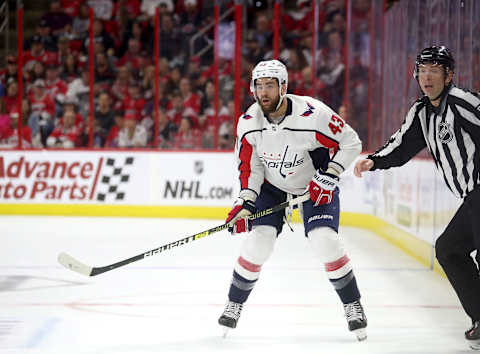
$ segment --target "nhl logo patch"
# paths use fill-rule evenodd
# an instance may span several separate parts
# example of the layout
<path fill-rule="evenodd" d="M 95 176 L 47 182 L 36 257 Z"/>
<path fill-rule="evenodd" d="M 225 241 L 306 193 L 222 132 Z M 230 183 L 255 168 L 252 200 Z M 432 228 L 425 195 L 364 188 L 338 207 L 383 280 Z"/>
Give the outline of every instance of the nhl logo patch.
<path fill-rule="evenodd" d="M 438 126 L 438 137 L 440 141 L 444 144 L 447 144 L 452 141 L 453 137 L 453 132 L 452 128 L 450 124 L 445 122 L 440 122 Z"/>

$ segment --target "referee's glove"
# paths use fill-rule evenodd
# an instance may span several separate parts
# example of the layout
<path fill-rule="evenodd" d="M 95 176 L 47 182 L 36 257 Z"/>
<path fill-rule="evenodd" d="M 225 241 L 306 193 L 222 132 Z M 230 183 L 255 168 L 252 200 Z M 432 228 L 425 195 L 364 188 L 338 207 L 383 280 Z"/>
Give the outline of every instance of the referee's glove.
<path fill-rule="evenodd" d="M 257 210 L 254 202 L 250 200 L 245 200 L 239 197 L 235 202 L 230 212 L 229 212 L 225 223 L 229 223 L 228 231 L 232 233 L 232 235 L 249 231 L 251 231 L 252 227 L 252 221 L 247 218 L 250 215 L 254 214 Z"/>

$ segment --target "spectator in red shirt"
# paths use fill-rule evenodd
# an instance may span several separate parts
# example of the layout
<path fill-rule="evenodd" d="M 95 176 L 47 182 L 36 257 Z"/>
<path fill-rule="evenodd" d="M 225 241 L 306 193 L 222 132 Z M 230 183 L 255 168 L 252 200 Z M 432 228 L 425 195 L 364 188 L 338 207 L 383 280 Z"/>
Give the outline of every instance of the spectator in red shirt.
<path fill-rule="evenodd" d="M 201 148 L 202 144 L 202 137 L 201 132 L 194 128 L 194 124 L 191 118 L 187 116 L 185 116 L 181 119 L 179 128 L 175 138 L 175 148 L 180 149 L 197 149 Z"/>
<path fill-rule="evenodd" d="M 5 106 L 5 112 L 8 113 L 13 112 L 11 111 L 17 110 L 18 102 L 18 85 L 16 80 L 12 78 L 11 77 L 7 83 L 6 90 L 6 94 L 3 98 Z"/>
<path fill-rule="evenodd" d="M 135 38 L 131 38 L 128 42 L 128 48 L 124 55 L 119 59 L 116 65 L 120 67 L 121 66 L 128 65 L 132 71 L 138 71 L 140 64 L 140 56 L 141 44 L 139 40 Z"/>
<path fill-rule="evenodd" d="M 201 105 L 201 99 L 199 95 L 193 92 L 192 93 L 190 79 L 185 77 L 180 80 L 179 88 L 182 96 L 183 102 L 185 108 L 190 108 L 198 115 L 200 111 Z"/>
<path fill-rule="evenodd" d="M 53 131 L 47 139 L 47 147 L 72 148 L 78 146 L 81 138 L 82 131 L 82 127 L 78 124 L 75 123 L 76 117 L 75 113 L 71 111 L 66 111 L 63 116 L 58 125 Z"/>
<path fill-rule="evenodd" d="M 47 94 L 55 100 L 59 94 L 60 96 L 60 101 L 64 98 L 66 94 L 68 89 L 68 85 L 63 80 L 59 78 L 58 71 L 58 66 L 54 65 L 47 66 L 45 85 Z"/>
<path fill-rule="evenodd" d="M 10 113 L 10 126 L 5 130 L 0 132 L 0 147 L 15 148 L 18 146 L 18 119 L 19 115 L 17 110 Z M 27 119 L 24 119 L 22 127 L 22 148 L 28 148 L 32 146 L 32 136 L 30 128 L 26 123 Z"/>
<path fill-rule="evenodd" d="M 115 111 L 114 114 L 114 124 L 112 128 L 110 130 L 106 139 L 105 143 L 105 147 L 108 148 L 113 148 L 118 147 L 118 140 L 120 131 L 123 129 L 124 125 L 124 113 L 121 111 Z"/>
<path fill-rule="evenodd" d="M 81 5 L 84 0 L 61 0 L 61 6 L 66 14 L 74 18 L 79 14 L 80 10 L 79 10 Z"/>
<path fill-rule="evenodd" d="M 137 121 L 141 121 L 143 117 L 142 116 L 143 110 L 146 102 L 142 95 L 141 89 L 139 85 L 135 82 L 130 85 L 128 91 L 128 96 L 123 99 L 122 104 L 122 108 L 124 111 L 126 116 L 129 115 L 134 116 Z"/>
<path fill-rule="evenodd" d="M 140 9 L 141 1 L 139 0 L 118 0 L 114 5 L 113 13 L 113 17 L 116 19 L 120 9 L 124 9 L 127 11 L 129 18 L 134 19 L 132 18 L 137 18 L 140 14 Z"/>
<path fill-rule="evenodd" d="M 45 65 L 52 64 L 56 64 L 56 58 L 55 54 L 46 50 L 45 49 L 40 37 L 40 36 L 36 35 L 32 37 L 31 50 L 24 52 L 23 62 L 25 69 L 30 70 L 32 69 L 36 61 L 42 62 Z"/>

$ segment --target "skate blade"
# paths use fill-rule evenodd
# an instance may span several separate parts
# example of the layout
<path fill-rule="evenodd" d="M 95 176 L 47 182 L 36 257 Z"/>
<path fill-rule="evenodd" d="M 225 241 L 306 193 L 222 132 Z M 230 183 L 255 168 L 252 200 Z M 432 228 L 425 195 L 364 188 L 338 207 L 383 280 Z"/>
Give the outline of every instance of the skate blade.
<path fill-rule="evenodd" d="M 471 349 L 475 350 L 479 350 L 480 352 L 480 340 L 467 340 L 468 343 Z"/>
<path fill-rule="evenodd" d="M 230 327 L 222 326 L 221 326 L 223 330 L 223 333 L 222 338 L 226 338 L 228 334 L 231 329 Z"/>
<path fill-rule="evenodd" d="M 361 328 L 353 331 L 353 332 L 356 336 L 358 341 L 363 341 L 367 339 L 367 333 L 365 328 Z"/>

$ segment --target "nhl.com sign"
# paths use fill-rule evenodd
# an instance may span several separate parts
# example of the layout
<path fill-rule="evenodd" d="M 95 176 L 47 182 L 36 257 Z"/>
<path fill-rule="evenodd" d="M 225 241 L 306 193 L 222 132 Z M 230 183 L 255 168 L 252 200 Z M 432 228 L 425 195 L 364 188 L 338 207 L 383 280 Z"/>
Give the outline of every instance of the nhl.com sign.
<path fill-rule="evenodd" d="M 121 201 L 126 197 L 126 187 L 130 179 L 129 171 L 134 162 L 135 158 L 126 156 L 116 157 L 111 157 L 98 154 L 37 153 L 0 154 L 0 202 L 86 202 L 93 201 L 98 202 Z"/>

